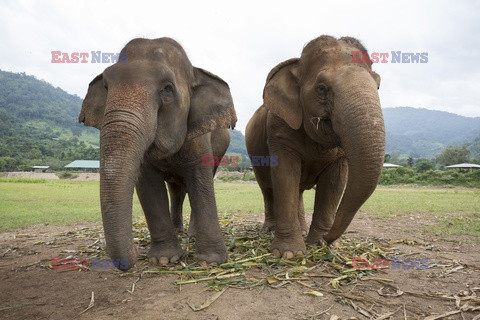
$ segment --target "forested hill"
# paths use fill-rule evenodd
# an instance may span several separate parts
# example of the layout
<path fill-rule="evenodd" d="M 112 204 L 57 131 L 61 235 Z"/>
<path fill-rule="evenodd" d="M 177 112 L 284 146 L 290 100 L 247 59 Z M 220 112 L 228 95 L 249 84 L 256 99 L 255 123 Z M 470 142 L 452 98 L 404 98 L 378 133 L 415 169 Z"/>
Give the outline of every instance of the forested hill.
<path fill-rule="evenodd" d="M 83 100 L 77 96 L 68 94 L 60 88 L 56 88 L 46 82 L 24 74 L 0 71 L 0 171 L 29 169 L 34 165 L 49 165 L 56 168 L 61 168 L 65 164 L 76 159 L 98 159 L 98 129 L 86 127 L 78 123 L 78 116 Z"/>
<path fill-rule="evenodd" d="M 227 151 L 228 154 L 237 154 L 242 156 L 242 159 L 247 159 L 248 161 L 248 154 L 246 148 L 244 135 L 240 131 L 236 130 L 231 130 L 231 139 L 229 147 Z"/>
<path fill-rule="evenodd" d="M 68 128 L 72 134 L 76 133 L 83 128 L 77 121 L 82 99 L 75 95 L 71 95 L 59 88 L 55 88 L 51 85 L 43 80 L 39 80 L 32 76 L 28 76 L 23 73 L 18 74 L 9 72 L 0 71 L 0 112 L 2 112 L 2 119 L 9 119 L 12 125 L 16 126 L 19 125 L 30 124 L 42 122 L 51 125 L 52 137 L 58 137 L 62 132 L 55 132 L 55 129 L 63 129 Z M 1 126 L 5 130 L 12 129 L 12 127 Z M 7 131 L 7 134 L 12 133 Z"/>
<path fill-rule="evenodd" d="M 392 154 L 397 153 L 415 158 L 433 158 L 444 150 L 446 146 L 464 144 L 471 149 L 471 156 L 480 157 L 480 146 L 478 138 L 480 138 L 480 117 L 474 118 L 465 117 L 446 112 L 406 107 L 398 107 L 396 108 L 384 108 L 383 111 L 385 121 L 387 145 L 386 152 Z"/>

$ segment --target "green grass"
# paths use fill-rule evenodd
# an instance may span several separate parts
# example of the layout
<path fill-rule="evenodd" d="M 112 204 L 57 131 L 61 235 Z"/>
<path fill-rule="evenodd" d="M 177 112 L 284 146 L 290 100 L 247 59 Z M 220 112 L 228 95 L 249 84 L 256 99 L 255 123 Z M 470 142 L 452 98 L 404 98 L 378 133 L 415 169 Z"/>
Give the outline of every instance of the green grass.
<path fill-rule="evenodd" d="M 429 220 L 434 220 L 434 225 L 425 228 L 425 230 L 437 234 L 455 234 L 459 235 L 463 234 L 476 236 L 480 236 L 480 189 L 454 188 L 410 187 L 389 187 L 379 186 L 374 193 L 367 201 L 364 205 L 361 210 L 373 215 L 373 217 L 381 219 L 393 219 L 398 216 L 411 215 Z"/>
<path fill-rule="evenodd" d="M 458 213 L 470 215 L 480 212 L 480 189 L 454 188 L 404 187 L 389 187 L 379 186 L 374 193 L 363 206 L 362 210 L 372 214 L 378 218 L 387 218 L 410 213 L 422 213 L 440 216 L 447 216 L 452 213 Z"/>
<path fill-rule="evenodd" d="M 83 182 L 63 180 L 55 181 L 28 179 L 14 179 L 0 178 L 0 231 L 8 230 L 38 224 L 47 224 L 67 225 L 83 221 L 97 222 L 101 221 L 99 193 L 99 182 Z M 437 233 L 480 235 L 480 189 L 411 187 L 388 187 L 380 186 L 360 210 L 380 219 L 392 219 L 398 216 L 413 214 L 423 216 L 427 219 L 436 219 L 437 223 L 428 230 Z M 219 213 L 260 213 L 264 211 L 262 194 L 257 184 L 245 183 L 220 183 L 215 184 L 217 205 Z M 304 197 L 305 207 L 308 215 L 312 212 L 314 201 L 314 190 L 305 191 Z M 134 196 L 133 216 L 144 216 L 137 198 Z M 184 213 L 190 213 L 190 208 L 187 200 L 184 205 Z"/>
<path fill-rule="evenodd" d="M 65 225 L 87 221 L 101 221 L 99 193 L 99 182 L 55 181 L 41 180 L 41 183 L 32 183 L 36 179 L 0 179 L 0 230 L 5 230 L 33 225 L 46 223 L 50 224 Z M 134 209 L 134 214 L 141 215 L 141 210 L 137 200 Z M 12 182 L 4 182 L 10 180 Z"/>

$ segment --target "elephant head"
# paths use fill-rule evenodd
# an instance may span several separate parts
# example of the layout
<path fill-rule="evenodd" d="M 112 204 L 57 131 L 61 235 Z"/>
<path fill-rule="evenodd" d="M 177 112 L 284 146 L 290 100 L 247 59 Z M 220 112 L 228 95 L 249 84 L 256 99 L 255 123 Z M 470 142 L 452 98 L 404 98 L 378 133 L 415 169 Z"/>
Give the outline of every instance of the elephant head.
<path fill-rule="evenodd" d="M 358 40 L 348 37 L 338 39 L 328 36 L 322 36 L 313 40 L 304 47 L 300 58 L 288 60 L 273 69 L 268 77 L 264 93 L 264 105 L 273 113 L 280 117 L 293 129 L 297 130 L 302 127 L 308 137 L 318 144 L 318 149 L 327 150 L 338 147 L 343 148 L 348 164 L 348 181 L 332 226 L 324 238 L 328 242 L 334 241 L 344 232 L 360 207 L 374 191 L 381 173 L 385 146 L 385 128 L 378 93 L 380 82 L 380 76 L 372 71 L 371 62 L 361 63 L 352 63 L 352 52 L 357 51 L 368 54 L 366 50 Z"/>
<path fill-rule="evenodd" d="M 237 121 L 230 92 L 227 83 L 209 72 L 192 66 L 182 47 L 174 40 L 168 38 L 152 39 L 135 39 L 129 42 L 121 52 L 121 56 L 128 58 L 127 62 L 118 62 L 108 67 L 90 83 L 79 117 L 79 121 L 100 129 L 100 183 L 101 207 L 107 250 L 111 258 L 129 258 L 129 268 L 136 262 L 137 250 L 133 245 L 131 212 L 134 187 L 138 176 L 141 163 L 150 157 L 160 160 L 170 157 L 178 151 L 186 141 L 219 128 L 233 127 Z"/>

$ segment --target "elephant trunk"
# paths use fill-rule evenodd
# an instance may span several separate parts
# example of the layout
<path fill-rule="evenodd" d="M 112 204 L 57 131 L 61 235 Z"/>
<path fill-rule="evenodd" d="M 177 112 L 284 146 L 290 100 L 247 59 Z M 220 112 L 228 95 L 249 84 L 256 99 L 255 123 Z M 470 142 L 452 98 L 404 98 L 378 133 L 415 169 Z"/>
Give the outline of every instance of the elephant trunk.
<path fill-rule="evenodd" d="M 153 139 L 152 137 L 148 138 L 148 132 L 155 132 L 151 127 L 153 121 L 146 121 L 145 119 L 156 117 L 145 117 L 140 110 L 145 110 L 145 99 L 128 102 L 124 100 L 120 102 L 109 94 L 100 139 L 100 195 L 102 216 L 106 245 L 106 250 L 110 257 L 118 264 L 118 269 L 129 270 L 136 262 L 138 251 L 137 247 L 133 245 L 132 224 L 132 204 L 134 188 L 144 154 Z"/>
<path fill-rule="evenodd" d="M 329 232 L 323 238 L 328 243 L 332 243 L 343 234 L 362 205 L 368 199 L 375 189 L 381 174 L 385 148 L 385 134 L 384 123 L 379 99 L 375 82 L 369 77 L 357 78 L 353 81 L 344 82 L 343 94 L 338 100 L 338 110 L 332 122 L 338 133 L 348 162 L 348 179 L 344 194 L 337 211 L 334 222 Z"/>

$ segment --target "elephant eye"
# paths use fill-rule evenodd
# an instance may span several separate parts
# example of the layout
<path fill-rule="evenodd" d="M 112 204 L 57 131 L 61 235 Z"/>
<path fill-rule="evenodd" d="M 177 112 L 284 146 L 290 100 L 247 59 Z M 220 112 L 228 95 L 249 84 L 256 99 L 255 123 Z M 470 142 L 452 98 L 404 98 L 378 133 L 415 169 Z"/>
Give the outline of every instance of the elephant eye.
<path fill-rule="evenodd" d="M 174 87 L 172 84 L 166 84 L 160 92 L 160 96 L 164 103 L 168 103 L 174 100 L 175 96 Z"/>
<path fill-rule="evenodd" d="M 165 93 L 169 93 L 169 94 L 173 93 L 173 86 L 169 84 L 170 85 L 165 86 L 163 90 Z"/>
<path fill-rule="evenodd" d="M 329 89 L 325 84 L 321 83 L 317 85 L 316 90 L 316 94 L 318 99 L 322 100 L 326 100 L 328 96 L 328 93 Z"/>

